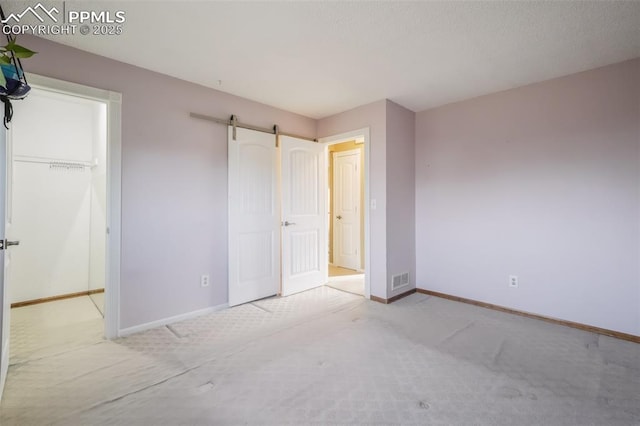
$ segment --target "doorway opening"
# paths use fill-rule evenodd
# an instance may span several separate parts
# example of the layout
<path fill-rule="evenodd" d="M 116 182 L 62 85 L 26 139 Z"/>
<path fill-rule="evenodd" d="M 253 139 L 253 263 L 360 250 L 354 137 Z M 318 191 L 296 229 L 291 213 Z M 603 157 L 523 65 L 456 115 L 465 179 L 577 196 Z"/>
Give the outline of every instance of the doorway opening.
<path fill-rule="evenodd" d="M 327 231 L 328 239 L 328 273 L 327 286 L 354 294 L 370 297 L 369 279 L 366 271 L 369 269 L 368 260 L 368 223 L 369 219 L 368 202 L 368 159 L 369 129 L 362 129 L 356 131 L 321 139 L 326 145 L 328 171 L 327 175 L 328 201 Z"/>
<path fill-rule="evenodd" d="M 327 146 L 328 158 L 328 204 L 329 208 L 328 221 L 328 285 L 337 289 L 364 296 L 364 272 L 363 268 L 364 260 L 364 227 L 364 140 L 354 140 L 333 144 Z"/>
<path fill-rule="evenodd" d="M 102 339 L 104 327 L 104 292 L 106 280 L 107 150 L 107 102 L 34 87 L 27 102 L 15 103 L 15 117 L 9 130 L 8 149 L 7 222 L 20 245 L 11 251 L 11 265 L 8 271 L 8 294 L 11 305 L 11 357 L 13 363 L 60 350 L 80 339 Z"/>
<path fill-rule="evenodd" d="M 28 79 L 33 90 L 41 89 L 51 94 L 68 95 L 78 99 L 97 101 L 106 106 L 106 123 L 103 128 L 106 133 L 106 145 L 104 181 L 104 236 L 104 326 L 95 333 L 98 338 L 116 338 L 119 334 L 120 278 L 121 248 L 121 93 L 91 87 L 42 76 L 31 74 Z M 1 348 L 0 365 L 0 398 L 2 393 L 8 372 L 9 354 L 15 352 L 10 348 L 12 301 L 11 290 L 12 266 L 12 253 L 19 248 L 25 248 L 26 242 L 18 245 L 20 238 L 12 225 L 12 205 L 13 169 L 14 163 L 12 150 L 19 142 L 13 138 L 13 130 L 5 132 L 0 130 L 0 228 L 2 241 L 6 243 L 0 253 L 0 316 L 1 320 L 0 335 Z M 79 173 L 80 167 L 87 164 L 72 164 L 80 161 L 74 159 L 67 164 L 63 161 L 54 161 L 50 160 L 51 172 Z M 14 115 L 11 126 L 12 130 L 22 114 L 21 109 L 28 105 L 31 96 L 26 100 L 14 103 Z M 50 135 L 43 123 L 32 119 L 26 125 L 41 128 L 43 134 L 53 146 Z M 55 241 L 57 252 L 61 257 L 66 254 L 62 249 L 66 241 Z M 79 117 L 72 115 L 59 118 L 65 123 L 75 123 Z M 32 209 L 51 210 L 49 203 L 35 204 Z M 55 346 L 42 349 L 42 356 L 56 353 Z M 32 159 L 35 163 L 26 163 L 35 167 L 38 161 L 44 161 L 46 157 L 41 158 L 34 154 Z M 34 179 L 33 173 L 19 173 L 27 179 Z M 41 268 L 41 261 L 31 265 L 33 269 Z M 89 279 L 87 272 L 87 284 Z"/>

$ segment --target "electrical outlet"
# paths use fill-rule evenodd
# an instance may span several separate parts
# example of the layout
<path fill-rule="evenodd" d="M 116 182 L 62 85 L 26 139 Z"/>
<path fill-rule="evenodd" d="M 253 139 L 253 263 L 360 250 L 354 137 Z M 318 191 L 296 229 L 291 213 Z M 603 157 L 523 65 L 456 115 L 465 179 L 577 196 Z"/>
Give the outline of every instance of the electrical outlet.
<path fill-rule="evenodd" d="M 201 287 L 208 287 L 210 284 L 210 278 L 208 274 L 204 275 L 201 275 L 200 283 Z"/>
<path fill-rule="evenodd" d="M 518 286 L 518 277 L 514 275 L 510 275 L 509 278 L 509 287 L 513 288 L 517 288 Z"/>

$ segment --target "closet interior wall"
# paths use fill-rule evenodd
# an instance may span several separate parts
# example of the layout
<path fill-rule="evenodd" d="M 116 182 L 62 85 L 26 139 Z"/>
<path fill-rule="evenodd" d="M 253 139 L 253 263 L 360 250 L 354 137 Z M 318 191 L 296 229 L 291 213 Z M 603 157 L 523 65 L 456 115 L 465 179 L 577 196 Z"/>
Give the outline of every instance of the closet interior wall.
<path fill-rule="evenodd" d="M 22 243 L 13 251 L 10 272 L 10 295 L 12 303 L 28 301 L 104 288 L 105 275 L 106 149 L 106 105 L 100 102 L 42 90 L 34 89 L 25 102 L 15 102 L 14 119 L 11 125 L 10 140 L 12 161 L 8 209 L 12 232 Z"/>

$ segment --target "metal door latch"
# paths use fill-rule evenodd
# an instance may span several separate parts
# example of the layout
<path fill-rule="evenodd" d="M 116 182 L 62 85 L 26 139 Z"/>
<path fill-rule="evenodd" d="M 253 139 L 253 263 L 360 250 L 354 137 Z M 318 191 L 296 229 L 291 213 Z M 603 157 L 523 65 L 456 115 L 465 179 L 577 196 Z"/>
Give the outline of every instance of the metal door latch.
<path fill-rule="evenodd" d="M 20 244 L 20 242 L 18 241 L 9 241 L 5 239 L 1 240 L 0 241 L 0 250 L 3 250 L 11 246 L 16 246 Z"/>

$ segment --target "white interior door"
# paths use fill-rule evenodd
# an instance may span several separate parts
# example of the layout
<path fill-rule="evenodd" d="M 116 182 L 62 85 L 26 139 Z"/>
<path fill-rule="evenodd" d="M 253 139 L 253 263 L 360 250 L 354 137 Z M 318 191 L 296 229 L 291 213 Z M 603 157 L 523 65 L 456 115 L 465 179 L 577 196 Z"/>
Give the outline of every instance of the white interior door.
<path fill-rule="evenodd" d="M 309 141 L 281 135 L 280 142 L 282 169 L 282 294 L 284 296 L 299 292 L 323 285 L 327 280 L 327 267 L 328 261 L 326 223 L 327 202 L 326 173 L 326 154 L 324 145 Z"/>
<path fill-rule="evenodd" d="M 8 293 L 9 283 L 7 271 L 10 263 L 10 258 L 6 248 L 0 251 L 0 339 L 1 345 L 0 364 L 0 399 L 2 395 L 7 374 L 9 362 L 10 315 L 10 298 Z M 9 163 L 7 153 L 6 130 L 0 125 L 0 237 L 3 249 L 7 233 L 9 229 L 9 225 L 6 221 L 7 216 L 6 211 L 7 189 L 7 166 Z"/>
<path fill-rule="evenodd" d="M 334 265 L 357 270 L 361 268 L 360 260 L 361 256 L 360 250 L 360 186 L 360 149 L 340 152 L 334 152 L 333 163 L 333 220 L 334 238 L 333 261 Z"/>
<path fill-rule="evenodd" d="M 280 284 L 280 197 L 278 175 L 279 166 L 278 151 L 275 146 L 275 135 L 240 128 L 236 128 L 236 140 L 233 140 L 233 128 L 228 129 L 228 155 L 229 177 L 228 181 L 229 201 L 229 305 L 233 306 L 277 294 Z"/>

